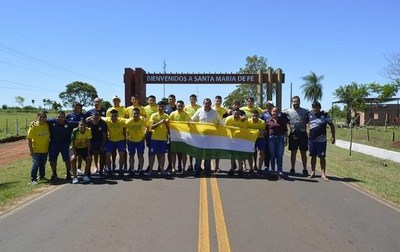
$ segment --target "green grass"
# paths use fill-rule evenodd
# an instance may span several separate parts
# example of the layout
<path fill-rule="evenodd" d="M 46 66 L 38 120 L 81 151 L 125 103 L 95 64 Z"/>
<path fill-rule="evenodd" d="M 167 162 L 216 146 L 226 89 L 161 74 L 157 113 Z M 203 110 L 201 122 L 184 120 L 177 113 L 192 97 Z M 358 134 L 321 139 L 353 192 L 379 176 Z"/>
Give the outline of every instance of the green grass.
<path fill-rule="evenodd" d="M 345 181 L 351 182 L 360 187 L 371 192 L 379 197 L 394 203 L 400 206 L 400 187 L 399 183 L 400 179 L 400 164 L 392 161 L 381 159 L 360 153 L 354 152 L 349 157 L 349 151 L 330 144 L 328 144 L 327 153 L 327 172 L 336 175 L 345 179 Z"/>
<path fill-rule="evenodd" d="M 16 205 L 21 199 L 28 198 L 32 196 L 36 195 L 41 192 L 49 186 L 48 181 L 39 181 L 38 185 L 34 186 L 30 185 L 30 172 L 32 163 L 30 158 L 26 158 L 8 164 L 0 167 L 0 213 L 5 211 Z M 60 178 L 65 176 L 65 167 L 62 162 L 58 162 L 58 171 Z M 48 163 L 46 166 L 46 177 L 49 178 L 51 174 L 51 170 Z"/>
<path fill-rule="evenodd" d="M 11 112 L 0 110 L 0 140 L 14 136 L 22 136 L 27 134 L 27 131 L 31 122 L 37 119 L 37 112 Z M 56 113 L 50 113 L 47 117 L 53 117 Z"/>
<path fill-rule="evenodd" d="M 396 128 L 388 128 L 385 131 L 384 127 L 378 127 L 376 128 L 356 128 L 358 129 L 353 128 L 353 135 L 352 140 L 353 142 L 367 145 L 379 148 L 400 152 L 400 129 Z M 336 128 L 336 138 L 342 140 L 346 141 L 350 141 L 351 137 L 351 130 L 347 128 Z"/>

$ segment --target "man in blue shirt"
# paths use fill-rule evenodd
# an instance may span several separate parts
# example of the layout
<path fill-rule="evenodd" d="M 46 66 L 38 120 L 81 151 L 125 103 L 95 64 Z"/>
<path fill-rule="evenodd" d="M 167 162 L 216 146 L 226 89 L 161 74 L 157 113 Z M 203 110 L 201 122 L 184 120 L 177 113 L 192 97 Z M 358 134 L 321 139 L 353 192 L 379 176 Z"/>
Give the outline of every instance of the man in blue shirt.
<path fill-rule="evenodd" d="M 321 178 L 325 181 L 329 181 L 325 174 L 326 170 L 326 162 L 325 155 L 326 157 L 327 137 L 327 123 L 330 127 L 331 133 L 331 143 L 334 144 L 335 142 L 335 128 L 333 124 L 331 119 L 327 113 L 321 111 L 321 104 L 316 101 L 312 105 L 312 111 L 309 115 L 309 123 L 310 127 L 309 138 L 309 154 L 311 157 L 311 167 L 312 171 L 310 177 L 311 178 L 315 177 L 316 160 L 318 155 L 320 160 L 321 172 L 322 173 Z"/>

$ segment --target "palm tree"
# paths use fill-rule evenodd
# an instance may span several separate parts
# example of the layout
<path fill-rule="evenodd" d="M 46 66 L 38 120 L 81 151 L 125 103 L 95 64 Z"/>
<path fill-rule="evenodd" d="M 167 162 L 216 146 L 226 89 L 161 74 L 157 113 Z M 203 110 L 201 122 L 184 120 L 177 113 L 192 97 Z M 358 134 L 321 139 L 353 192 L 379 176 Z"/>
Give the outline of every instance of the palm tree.
<path fill-rule="evenodd" d="M 308 75 L 301 78 L 306 82 L 300 87 L 303 89 L 304 99 L 312 102 L 317 101 L 321 99 L 323 94 L 322 91 L 322 85 L 321 81 L 324 79 L 324 75 L 318 76 L 313 72 L 311 71 L 312 72 Z"/>
<path fill-rule="evenodd" d="M 346 115 L 346 120 L 348 125 L 350 124 L 351 120 L 351 112 L 354 111 L 364 111 L 366 107 L 365 103 L 364 98 L 368 96 L 369 94 L 368 86 L 364 84 L 358 84 L 355 82 L 351 82 L 353 83 L 343 86 L 341 86 L 334 91 L 333 95 L 337 98 L 344 104 L 345 104 L 347 112 Z"/>

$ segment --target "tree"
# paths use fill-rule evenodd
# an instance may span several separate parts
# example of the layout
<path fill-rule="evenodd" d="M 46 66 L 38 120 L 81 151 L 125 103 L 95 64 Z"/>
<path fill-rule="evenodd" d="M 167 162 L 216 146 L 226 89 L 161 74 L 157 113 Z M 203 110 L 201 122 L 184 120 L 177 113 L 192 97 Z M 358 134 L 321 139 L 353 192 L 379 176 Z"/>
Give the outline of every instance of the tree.
<path fill-rule="evenodd" d="M 400 53 L 398 52 L 392 52 L 391 54 L 387 55 L 385 55 L 385 59 L 388 61 L 389 65 L 384 68 L 384 72 L 383 74 L 388 78 L 395 81 L 398 79 L 400 79 Z"/>
<path fill-rule="evenodd" d="M 59 97 L 62 101 L 64 106 L 68 107 L 72 107 L 75 102 L 78 102 L 84 107 L 93 105 L 93 101 L 98 95 L 96 89 L 91 85 L 90 84 L 77 81 L 76 81 L 66 85 L 66 90 L 60 93 Z"/>
<path fill-rule="evenodd" d="M 61 104 L 56 102 L 57 101 L 53 101 L 49 99 L 43 99 L 43 102 L 44 106 L 48 106 L 48 109 L 51 110 L 51 109 L 55 110 L 59 110 L 63 107 L 62 106 Z"/>
<path fill-rule="evenodd" d="M 346 108 L 346 121 L 348 125 L 351 123 L 351 111 L 365 111 L 366 105 L 364 99 L 369 96 L 369 88 L 367 84 L 358 84 L 355 82 L 351 82 L 353 83 L 343 86 L 341 86 L 334 91 L 333 95 L 340 100 L 340 102 L 344 103 Z"/>
<path fill-rule="evenodd" d="M 238 99 L 242 103 L 240 104 L 245 104 L 246 99 L 252 96 L 257 104 L 257 86 L 253 84 L 248 84 L 242 83 L 244 84 L 236 85 L 237 89 L 236 89 L 225 97 L 223 105 L 226 107 L 228 107 L 232 104 L 234 100 Z M 266 72 L 267 68 L 267 59 L 261 56 L 253 55 L 255 56 L 250 56 L 246 57 L 246 65 L 244 68 L 240 68 L 239 73 L 248 74 L 257 74 L 259 70 Z M 267 95 L 266 94 L 266 84 L 264 84 L 263 91 L 263 96 Z"/>
<path fill-rule="evenodd" d="M 388 98 L 390 98 L 396 95 L 400 87 L 400 79 L 398 79 L 393 82 L 394 83 L 390 83 L 382 85 L 375 83 L 376 82 L 368 84 L 368 88 L 374 93 L 378 94 L 377 101 L 383 101 Z"/>
<path fill-rule="evenodd" d="M 317 101 L 321 99 L 323 94 L 322 91 L 322 85 L 321 81 L 324 79 L 324 75 L 318 76 L 313 72 L 311 71 L 309 75 L 302 77 L 302 80 L 306 82 L 300 87 L 303 89 L 303 92 L 305 100 L 307 100 L 311 102 Z"/>
<path fill-rule="evenodd" d="M 25 100 L 25 98 L 21 96 L 17 96 L 16 95 L 15 100 L 21 107 L 22 109 L 23 105 L 23 104 Z"/>

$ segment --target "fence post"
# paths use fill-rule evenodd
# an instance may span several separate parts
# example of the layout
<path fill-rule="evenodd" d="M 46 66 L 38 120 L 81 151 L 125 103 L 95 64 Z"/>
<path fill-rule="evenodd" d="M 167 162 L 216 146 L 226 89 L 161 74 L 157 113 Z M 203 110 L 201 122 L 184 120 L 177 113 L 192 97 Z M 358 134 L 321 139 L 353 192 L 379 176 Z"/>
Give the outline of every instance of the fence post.
<path fill-rule="evenodd" d="M 369 143 L 369 138 L 370 140 L 369 135 L 369 129 L 368 128 L 366 129 L 367 135 L 367 140 Z"/>
<path fill-rule="evenodd" d="M 6 125 L 5 132 L 7 136 L 8 133 L 8 119 L 6 119 Z"/>
<path fill-rule="evenodd" d="M 20 135 L 19 134 L 18 122 L 18 118 L 16 118 L 16 136 Z"/>
<path fill-rule="evenodd" d="M 395 140 L 395 132 L 392 132 L 392 142 L 396 141 Z"/>

